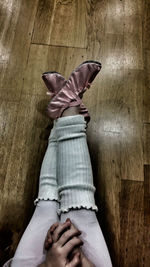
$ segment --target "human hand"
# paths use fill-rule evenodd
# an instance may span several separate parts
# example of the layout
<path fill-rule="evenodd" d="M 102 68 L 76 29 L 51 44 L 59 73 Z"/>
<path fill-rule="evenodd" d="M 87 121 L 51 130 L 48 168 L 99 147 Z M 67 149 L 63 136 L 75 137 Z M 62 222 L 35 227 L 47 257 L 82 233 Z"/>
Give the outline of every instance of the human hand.
<path fill-rule="evenodd" d="M 74 248 L 69 255 L 68 258 L 71 261 L 79 252 L 80 263 L 79 265 L 75 265 L 75 266 L 90 267 L 94 267 L 94 265 L 85 255 L 80 247 L 74 247 Z M 47 250 L 51 247 L 53 240 L 56 241 L 58 240 L 58 231 L 55 232 L 56 228 L 60 225 L 57 221 L 57 223 L 54 223 L 50 228 L 47 234 L 44 245 L 46 250 Z M 63 232 L 65 231 L 68 235 L 69 233 L 69 228 L 72 232 L 72 235 L 73 233 L 78 235 L 78 230 L 80 235 L 80 232 L 71 221 L 69 218 L 68 218 L 64 224 L 67 226 L 63 228 Z M 69 224 L 66 224 L 66 222 L 70 222 L 70 226 Z M 71 239 L 71 236 L 70 237 Z"/>
<path fill-rule="evenodd" d="M 69 221 L 64 222 L 66 223 L 58 223 L 58 222 L 52 225 L 48 231 L 47 234 L 44 244 L 44 248 L 48 251 L 47 254 L 46 259 L 45 266 L 52 267 L 65 267 L 63 266 L 70 267 L 81 266 L 80 256 L 80 252 L 77 248 L 83 244 L 82 240 L 78 237 L 81 233 L 77 228 L 73 227 L 71 227 L 71 222 Z M 75 253 L 73 254 L 71 252 L 75 250 L 73 249 L 77 249 Z"/>

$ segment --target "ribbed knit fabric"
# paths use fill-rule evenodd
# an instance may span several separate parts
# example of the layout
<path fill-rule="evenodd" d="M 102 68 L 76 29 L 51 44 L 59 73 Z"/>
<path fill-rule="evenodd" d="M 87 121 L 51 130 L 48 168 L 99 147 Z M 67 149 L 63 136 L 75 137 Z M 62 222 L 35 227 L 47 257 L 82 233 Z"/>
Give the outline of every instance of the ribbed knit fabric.
<path fill-rule="evenodd" d="M 71 116 L 62 117 L 54 121 L 58 145 L 57 150 L 57 163 L 58 161 L 57 169 L 58 191 L 60 199 L 61 206 L 58 210 L 58 216 L 62 212 L 66 212 L 72 209 L 77 209 L 84 208 L 99 211 L 95 204 L 94 193 L 96 189 L 93 184 L 93 177 L 91 164 L 89 152 L 87 144 L 86 135 L 86 123 L 82 115 L 75 115 Z"/>
<path fill-rule="evenodd" d="M 57 185 L 57 178 L 56 174 L 57 160 L 56 158 L 57 154 L 57 142 L 55 128 L 54 126 L 53 129 L 51 131 L 49 138 L 48 146 L 42 163 L 40 174 L 39 184 L 39 188 L 38 197 L 35 199 L 34 204 L 35 206 L 39 201 L 40 200 L 56 200 L 59 202 L 58 190 Z"/>

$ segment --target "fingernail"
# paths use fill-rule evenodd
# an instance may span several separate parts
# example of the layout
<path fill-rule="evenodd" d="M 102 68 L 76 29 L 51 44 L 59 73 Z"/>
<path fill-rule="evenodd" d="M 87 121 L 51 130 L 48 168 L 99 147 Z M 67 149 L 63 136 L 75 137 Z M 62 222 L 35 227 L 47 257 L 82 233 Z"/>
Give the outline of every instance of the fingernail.
<path fill-rule="evenodd" d="M 50 237 L 48 240 L 49 243 L 52 243 L 52 239 Z"/>
<path fill-rule="evenodd" d="M 68 222 L 65 222 L 68 227 L 72 226 L 71 225 L 71 222 L 70 221 L 66 221 Z"/>
<path fill-rule="evenodd" d="M 66 222 L 70 222 L 72 221 L 68 218 L 67 217 Z"/>
<path fill-rule="evenodd" d="M 80 252 L 77 252 L 76 256 L 77 254 L 77 257 L 80 257 Z"/>

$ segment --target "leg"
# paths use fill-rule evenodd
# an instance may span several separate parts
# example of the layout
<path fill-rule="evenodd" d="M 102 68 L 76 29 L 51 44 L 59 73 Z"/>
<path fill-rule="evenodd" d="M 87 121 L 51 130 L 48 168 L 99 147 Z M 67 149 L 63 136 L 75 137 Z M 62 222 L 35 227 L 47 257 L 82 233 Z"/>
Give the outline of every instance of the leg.
<path fill-rule="evenodd" d="M 59 164 L 58 169 L 58 188 L 60 196 L 61 202 L 61 206 L 57 214 L 61 214 L 61 221 L 64 222 L 68 216 L 73 222 L 83 233 L 81 237 L 84 241 L 83 250 L 86 256 L 94 263 L 96 267 L 103 267 L 105 266 L 110 267 L 112 266 L 110 258 L 106 244 L 95 213 L 98 210 L 95 204 L 94 195 L 95 189 L 93 183 L 93 179 L 90 158 L 86 140 L 85 125 L 84 118 L 80 115 L 57 119 L 55 125 L 57 130 L 56 131 L 58 139 L 58 154 L 57 156 Z"/>
<path fill-rule="evenodd" d="M 52 200 L 47 201 L 41 200 L 37 205 L 33 215 L 20 241 L 14 256 L 11 267 L 25 267 L 29 266 L 31 267 L 35 267 L 39 264 L 44 261 L 46 256 L 46 252 L 43 248 L 44 242 L 47 232 L 50 227 L 54 222 L 58 221 L 58 217 L 56 211 L 57 210 L 59 206 L 57 201 L 50 201 Z"/>
<path fill-rule="evenodd" d="M 96 267 L 112 267 L 110 256 L 108 250 L 104 237 L 97 219 L 95 211 L 90 210 L 86 209 L 81 209 L 79 210 L 70 210 L 69 212 L 65 213 L 61 213 L 61 222 L 63 222 L 69 217 L 71 220 L 80 231 L 82 231 L 82 232 L 81 236 L 80 236 L 84 243 L 82 247 L 82 249 L 84 253 L 87 257 L 95 266 Z"/>
<path fill-rule="evenodd" d="M 12 267 L 36 266 L 45 260 L 46 253 L 43 249 L 44 241 L 48 230 L 51 225 L 55 222 L 59 220 L 57 213 L 59 206 L 58 193 L 57 189 L 56 168 L 56 163 L 57 143 L 55 137 L 55 131 L 53 127 L 50 135 L 48 147 L 44 157 L 40 173 L 39 188 L 38 196 L 34 203 L 36 206 L 36 208 L 28 226 L 27 227 L 20 241 L 13 259 Z"/>

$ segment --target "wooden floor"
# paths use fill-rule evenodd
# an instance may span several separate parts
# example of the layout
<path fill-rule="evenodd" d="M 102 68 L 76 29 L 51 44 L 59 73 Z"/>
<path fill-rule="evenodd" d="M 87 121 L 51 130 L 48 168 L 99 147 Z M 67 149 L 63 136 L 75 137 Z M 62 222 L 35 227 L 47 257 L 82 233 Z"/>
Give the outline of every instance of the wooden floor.
<path fill-rule="evenodd" d="M 0 244 L 0 265 L 14 253 L 21 236 L 33 213 L 34 209 L 33 200 L 37 197 L 39 175 L 42 159 L 46 149 L 49 132 L 49 119 L 45 113 L 45 108 L 48 102 L 46 94 L 46 88 L 41 78 L 42 72 L 55 70 L 62 73 L 67 79 L 75 67 L 83 61 L 92 59 L 100 61 L 103 67 L 100 73 L 94 81 L 91 88 L 84 96 L 84 103 L 88 108 L 92 118 L 88 128 L 88 142 L 91 154 L 96 189 L 96 202 L 99 208 L 98 216 L 110 253 L 114 267 L 150 267 L 150 261 L 150 109 L 150 0 L 144 0 L 38 0 L 0 0 L 1 19 L 0 26 L 0 49 L 1 53 L 0 62 L 1 72 L 0 83 L 1 87 L 0 110 L 1 143 L 0 148 Z"/>

